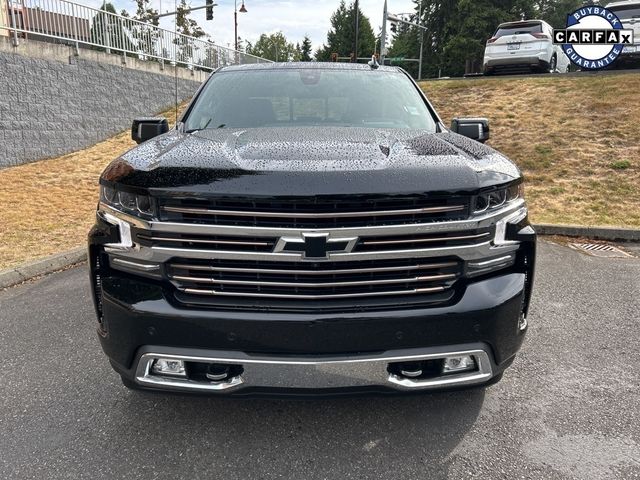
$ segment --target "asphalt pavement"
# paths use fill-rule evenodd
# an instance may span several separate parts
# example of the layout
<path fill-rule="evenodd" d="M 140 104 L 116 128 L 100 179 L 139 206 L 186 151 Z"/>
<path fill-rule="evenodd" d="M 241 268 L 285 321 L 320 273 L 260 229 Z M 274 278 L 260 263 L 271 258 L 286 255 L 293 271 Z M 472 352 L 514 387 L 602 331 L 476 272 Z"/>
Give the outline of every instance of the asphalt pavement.
<path fill-rule="evenodd" d="M 237 399 L 154 394 L 126 391 L 104 357 L 98 343 L 85 266 L 77 267 L 0 292 L 0 479 L 99 479 L 140 478 L 305 479 L 574 478 L 579 479 L 640 478 L 640 258 L 594 258 L 559 245 L 541 242 L 533 303 L 529 318 L 530 328 L 523 349 L 500 383 L 489 388 L 405 397 L 367 397 L 309 400 Z"/>

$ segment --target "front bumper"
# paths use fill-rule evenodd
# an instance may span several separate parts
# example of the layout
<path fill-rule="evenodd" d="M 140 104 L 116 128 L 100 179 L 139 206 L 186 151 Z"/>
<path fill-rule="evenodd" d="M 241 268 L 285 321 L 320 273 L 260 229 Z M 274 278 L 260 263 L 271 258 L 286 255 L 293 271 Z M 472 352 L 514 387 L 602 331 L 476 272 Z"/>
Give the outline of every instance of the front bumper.
<path fill-rule="evenodd" d="M 331 393 L 343 391 L 387 390 L 408 392 L 451 387 L 471 386 L 485 383 L 493 377 L 496 367 L 487 353 L 488 347 L 482 344 L 460 345 L 455 349 L 448 348 L 408 349 L 381 353 L 346 356 L 327 356 L 311 358 L 304 356 L 249 355 L 241 352 L 229 352 L 191 349 L 187 350 L 154 346 L 143 347 L 135 363 L 135 372 L 125 372 L 128 377 L 133 373 L 135 381 L 142 387 L 181 391 L 212 393 L 227 393 L 294 392 L 303 393 L 308 392 Z M 189 379 L 155 375 L 150 367 L 156 358 L 180 360 L 190 364 L 202 364 L 231 365 L 237 367 L 237 373 L 219 381 L 213 381 L 191 375 Z M 473 358 L 476 366 L 473 370 L 443 375 L 426 375 L 421 378 L 404 376 L 397 366 L 427 362 L 437 362 L 446 358 L 468 356 Z"/>
<path fill-rule="evenodd" d="M 101 343 L 114 368 L 126 379 L 143 387 L 171 390 L 230 393 L 237 394 L 285 390 L 301 393 L 342 390 L 394 392 L 405 390 L 414 391 L 445 387 L 464 386 L 487 382 L 502 372 L 512 361 L 524 338 L 526 327 L 522 322 L 522 310 L 526 296 L 525 274 L 510 273 L 469 284 L 461 299 L 454 305 L 445 307 L 342 314 L 299 314 L 186 310 L 173 306 L 160 286 L 117 274 L 103 278 Z M 226 363 L 241 364 L 249 377 L 231 388 L 203 388 L 195 384 L 179 385 L 145 379 L 145 354 L 199 357 L 207 363 L 226 359 Z M 390 381 L 386 368 L 390 362 L 413 356 L 448 356 L 462 351 L 473 351 L 480 368 L 470 377 L 433 378 L 430 382 L 403 387 Z"/>

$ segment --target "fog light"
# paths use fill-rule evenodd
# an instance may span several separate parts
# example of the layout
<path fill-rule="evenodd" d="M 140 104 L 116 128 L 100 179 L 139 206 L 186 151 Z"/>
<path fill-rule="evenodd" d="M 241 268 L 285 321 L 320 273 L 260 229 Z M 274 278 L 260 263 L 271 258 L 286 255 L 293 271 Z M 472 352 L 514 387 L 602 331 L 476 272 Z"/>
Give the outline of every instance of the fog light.
<path fill-rule="evenodd" d="M 468 356 L 448 357 L 444 359 L 443 368 L 443 373 L 456 373 L 464 371 L 473 370 L 476 368 L 476 363 L 473 357 L 466 355 Z"/>
<path fill-rule="evenodd" d="M 152 373 L 160 375 L 164 375 L 186 377 L 186 372 L 184 362 L 181 360 L 159 358 L 154 361 L 151 369 Z"/>
<path fill-rule="evenodd" d="M 224 380 L 228 378 L 230 373 L 230 368 L 228 365 L 218 364 L 210 364 L 207 369 L 207 373 L 205 375 L 209 380 L 216 381 L 220 381 Z"/>

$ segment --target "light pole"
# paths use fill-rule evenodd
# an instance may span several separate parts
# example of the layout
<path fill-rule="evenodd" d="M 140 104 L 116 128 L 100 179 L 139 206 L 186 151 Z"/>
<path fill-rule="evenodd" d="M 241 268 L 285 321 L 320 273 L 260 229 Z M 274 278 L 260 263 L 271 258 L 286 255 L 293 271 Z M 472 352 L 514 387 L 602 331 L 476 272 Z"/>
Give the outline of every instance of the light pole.
<path fill-rule="evenodd" d="M 354 0 L 354 8 L 355 26 L 354 31 L 355 29 L 354 48 L 354 57 L 353 62 L 357 63 L 359 46 L 358 42 L 359 30 L 359 4 L 358 0 Z"/>
<path fill-rule="evenodd" d="M 418 80 L 422 79 L 423 54 L 424 33 L 424 29 L 420 29 L 420 42 L 419 63 L 418 76 Z M 422 24 L 422 0 L 419 0 L 419 5 L 418 22 L 416 23 Z"/>
<path fill-rule="evenodd" d="M 235 43 L 235 50 L 238 51 L 238 31 L 237 12 L 238 14 L 237 5 L 237 0 L 234 0 L 234 21 Z M 242 13 L 246 13 L 247 11 L 246 6 L 245 8 L 244 0 L 242 0 L 242 3 L 239 11 Z"/>

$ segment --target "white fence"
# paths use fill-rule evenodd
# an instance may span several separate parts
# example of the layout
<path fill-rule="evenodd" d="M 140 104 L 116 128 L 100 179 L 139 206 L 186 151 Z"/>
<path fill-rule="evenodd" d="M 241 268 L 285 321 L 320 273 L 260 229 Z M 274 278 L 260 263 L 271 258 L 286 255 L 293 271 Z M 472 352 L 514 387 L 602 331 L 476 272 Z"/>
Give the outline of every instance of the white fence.
<path fill-rule="evenodd" d="M 92 48 L 134 57 L 143 60 L 155 61 L 205 70 L 213 70 L 219 67 L 234 64 L 271 62 L 265 59 L 214 44 L 208 41 L 175 33 L 172 31 L 126 17 L 64 0 L 8 0 L 6 15 L 0 15 L 0 29 L 8 30 L 17 46 L 21 38 L 28 38 L 69 43 L 79 48 Z"/>

